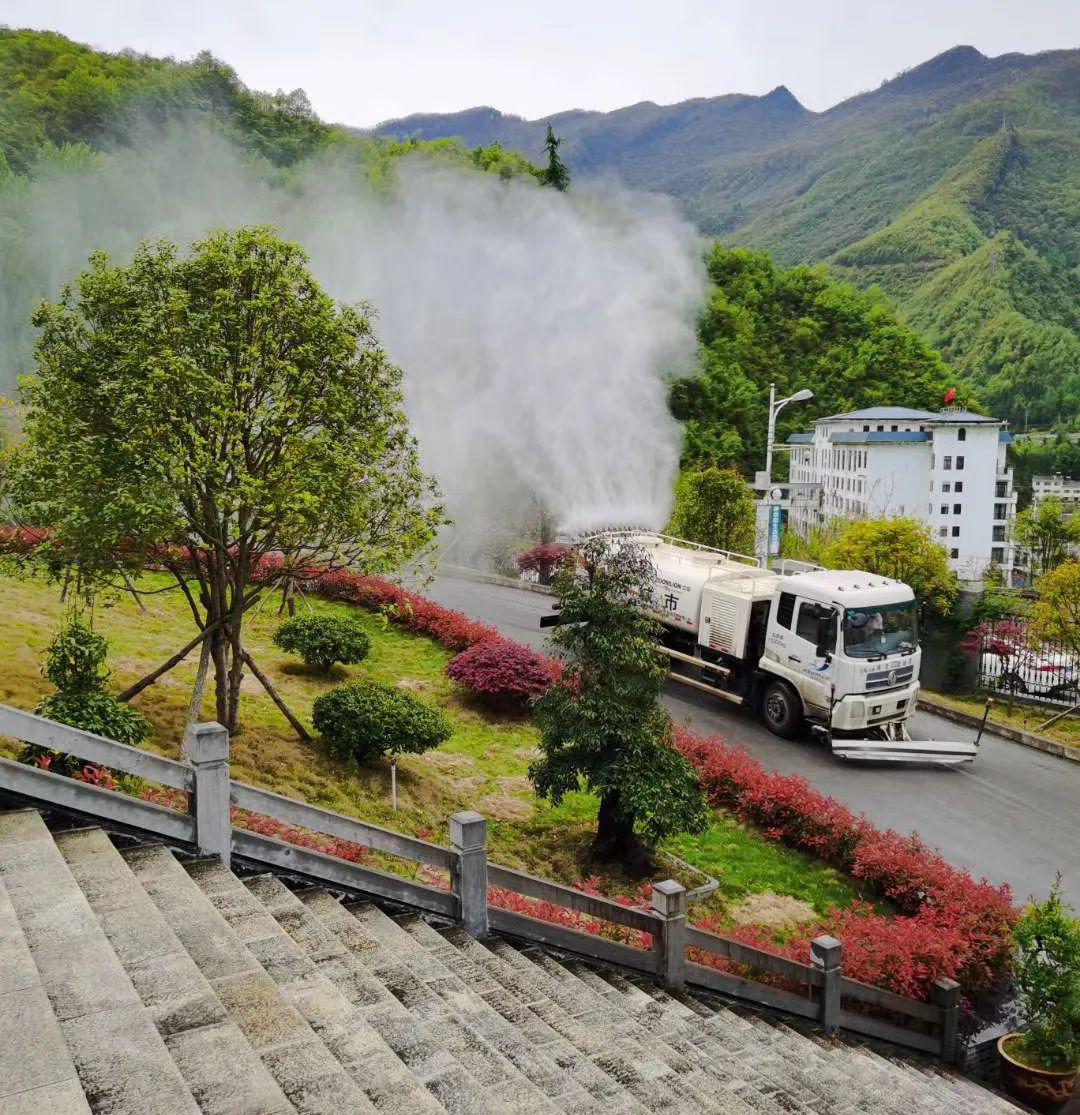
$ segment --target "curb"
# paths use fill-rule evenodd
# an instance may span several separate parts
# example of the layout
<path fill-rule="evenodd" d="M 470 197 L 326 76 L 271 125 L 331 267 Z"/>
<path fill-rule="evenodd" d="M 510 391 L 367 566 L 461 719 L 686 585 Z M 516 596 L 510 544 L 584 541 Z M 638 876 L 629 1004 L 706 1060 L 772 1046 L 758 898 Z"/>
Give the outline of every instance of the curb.
<path fill-rule="evenodd" d="M 548 596 L 553 596 L 553 590 L 548 586 L 544 586 L 531 582 L 450 564 L 441 564 L 438 571 L 453 577 L 528 591 Z"/>
<path fill-rule="evenodd" d="M 986 730 L 1027 747 L 1074 762 L 1080 763 L 1080 749 L 1057 741 L 999 723 L 992 718 L 987 719 Z M 918 709 L 930 712 L 957 723 L 977 729 L 983 718 L 958 711 L 952 708 L 920 696 L 917 703 Z"/>

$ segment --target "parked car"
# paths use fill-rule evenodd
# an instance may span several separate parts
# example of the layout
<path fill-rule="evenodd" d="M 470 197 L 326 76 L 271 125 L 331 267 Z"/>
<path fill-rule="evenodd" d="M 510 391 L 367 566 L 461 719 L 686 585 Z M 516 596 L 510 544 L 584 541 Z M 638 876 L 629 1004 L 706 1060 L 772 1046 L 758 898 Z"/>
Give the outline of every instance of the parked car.
<path fill-rule="evenodd" d="M 1080 683 L 1080 672 L 1071 658 L 1062 651 L 1044 652 L 1036 648 L 1012 644 L 997 640 L 981 655 L 980 670 L 983 684 L 991 688 L 1039 697 L 1058 699 L 1071 699 L 1077 696 Z"/>

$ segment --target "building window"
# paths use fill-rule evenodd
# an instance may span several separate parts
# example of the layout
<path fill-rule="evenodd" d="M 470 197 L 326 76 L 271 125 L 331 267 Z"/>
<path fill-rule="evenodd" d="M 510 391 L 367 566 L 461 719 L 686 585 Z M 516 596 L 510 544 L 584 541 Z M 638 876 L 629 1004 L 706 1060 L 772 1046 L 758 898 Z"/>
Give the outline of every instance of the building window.
<path fill-rule="evenodd" d="M 965 458 L 962 454 L 956 458 L 956 466 L 957 470 L 963 470 Z"/>
<path fill-rule="evenodd" d="M 954 485 L 954 491 L 957 495 L 963 492 L 963 482 L 957 481 Z"/>
<path fill-rule="evenodd" d="M 1006 541 L 1005 527 L 1002 525 L 995 525 L 992 529 L 992 541 Z"/>
<path fill-rule="evenodd" d="M 966 441 L 966 428 L 958 428 L 957 439 L 959 441 Z"/>
<path fill-rule="evenodd" d="M 943 468 L 946 470 L 951 470 L 952 466 L 952 456 L 945 456 L 943 459 Z"/>
<path fill-rule="evenodd" d="M 891 429 L 891 432 L 898 432 L 899 427 L 897 426 L 899 425 L 892 425 L 890 429 Z"/>
<path fill-rule="evenodd" d="M 939 537 L 947 537 L 948 533 L 948 527 L 943 526 L 939 528 Z"/>
<path fill-rule="evenodd" d="M 940 508 L 940 512 L 943 516 L 948 514 L 948 504 L 941 504 Z"/>
<path fill-rule="evenodd" d="M 948 494 L 951 490 L 951 484 L 948 482 L 944 482 L 942 486 L 941 490 L 943 494 Z"/>
<path fill-rule="evenodd" d="M 950 551 L 950 559 L 958 559 L 959 556 L 959 552 L 957 548 L 952 548 Z"/>
<path fill-rule="evenodd" d="M 961 504 L 957 503 L 953 505 L 953 513 L 957 515 L 961 514 L 962 509 Z"/>
<path fill-rule="evenodd" d="M 958 538 L 960 533 L 960 526 L 952 526 L 952 537 Z"/>
<path fill-rule="evenodd" d="M 1007 495 L 1007 482 L 999 481 L 996 485 L 996 494 L 998 498 L 1005 498 Z"/>
<path fill-rule="evenodd" d="M 996 564 L 1000 565 L 1004 563 L 1004 548 L 996 547 L 991 549 L 991 561 Z"/>
<path fill-rule="evenodd" d="M 1007 504 L 999 503 L 1000 504 L 995 504 L 994 517 L 997 520 L 1002 520 L 1007 518 Z"/>
<path fill-rule="evenodd" d="M 877 432 L 883 432 L 884 430 L 884 425 L 880 424 L 876 427 Z"/>

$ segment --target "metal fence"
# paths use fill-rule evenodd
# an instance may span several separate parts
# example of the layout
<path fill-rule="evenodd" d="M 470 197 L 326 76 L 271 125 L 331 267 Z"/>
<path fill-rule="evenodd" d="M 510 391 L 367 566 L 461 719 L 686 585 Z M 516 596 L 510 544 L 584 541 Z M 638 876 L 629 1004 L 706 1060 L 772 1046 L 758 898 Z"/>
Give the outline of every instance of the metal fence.
<path fill-rule="evenodd" d="M 1069 707 L 1080 703 L 1080 673 L 1075 655 L 1062 644 L 1036 638 L 1026 617 L 1010 617 L 979 624 L 970 635 L 965 649 L 975 657 L 976 683 L 979 689 L 1049 706 Z"/>

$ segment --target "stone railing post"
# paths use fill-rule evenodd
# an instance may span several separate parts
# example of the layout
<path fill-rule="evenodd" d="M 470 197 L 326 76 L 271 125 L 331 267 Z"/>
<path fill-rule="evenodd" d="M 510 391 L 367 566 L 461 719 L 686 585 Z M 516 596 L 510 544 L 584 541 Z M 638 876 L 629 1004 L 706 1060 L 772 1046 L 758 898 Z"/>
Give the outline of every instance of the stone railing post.
<path fill-rule="evenodd" d="M 812 963 L 823 972 L 823 981 L 821 989 L 821 1022 L 826 1035 L 833 1035 L 838 1032 L 841 1006 L 841 981 L 842 977 L 841 960 L 841 943 L 831 936 L 823 935 L 814 939 L 811 943 L 811 951 Z"/>
<path fill-rule="evenodd" d="M 654 940 L 654 949 L 657 959 L 658 975 L 668 988 L 680 990 L 685 982 L 686 918 L 686 887 L 673 880 L 669 879 L 652 885 L 651 910 L 659 922 Z"/>
<path fill-rule="evenodd" d="M 957 1037 L 959 1016 L 959 984 L 952 979 L 942 978 L 935 982 L 933 992 L 934 1000 L 941 1012 L 940 1019 L 941 1059 L 947 1063 L 952 1064 L 956 1062 L 958 1053 Z"/>
<path fill-rule="evenodd" d="M 468 934 L 475 938 L 487 937 L 489 930 L 487 896 L 488 889 L 486 840 L 487 830 L 486 820 L 479 812 L 462 810 L 450 818 L 450 844 L 458 862 L 453 877 L 453 893 L 459 898 L 461 922 Z"/>
<path fill-rule="evenodd" d="M 226 867 L 230 866 L 231 852 L 230 785 L 229 762 L 229 738 L 226 729 L 216 722 L 189 725 L 185 738 L 185 750 L 194 772 L 193 810 L 197 845 L 200 854 L 218 856 Z"/>

